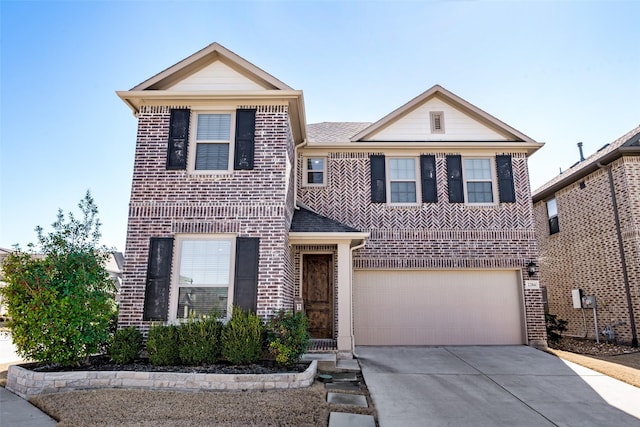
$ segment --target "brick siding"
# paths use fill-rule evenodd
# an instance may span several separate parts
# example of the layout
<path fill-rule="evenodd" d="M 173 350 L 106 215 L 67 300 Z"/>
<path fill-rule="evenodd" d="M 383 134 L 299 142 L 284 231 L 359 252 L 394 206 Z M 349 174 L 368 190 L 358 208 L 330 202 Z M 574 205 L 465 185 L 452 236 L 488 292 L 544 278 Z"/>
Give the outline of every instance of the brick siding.
<path fill-rule="evenodd" d="M 571 289 L 581 288 L 584 295 L 595 295 L 597 299 L 597 316 L 600 331 L 607 325 L 622 321 L 627 323 L 614 328 L 619 342 L 630 343 L 632 338 L 624 280 L 607 169 L 599 169 L 583 179 L 584 188 L 577 182 L 563 188 L 555 193 L 558 208 L 559 232 L 549 236 L 548 219 L 545 200 L 535 203 L 534 212 L 541 260 L 540 269 L 542 285 L 547 287 L 549 312 L 569 322 L 567 334 L 595 338 L 593 310 L 573 309 Z M 625 255 L 635 317 L 640 313 L 640 159 L 636 157 L 622 157 L 611 164 Z"/>

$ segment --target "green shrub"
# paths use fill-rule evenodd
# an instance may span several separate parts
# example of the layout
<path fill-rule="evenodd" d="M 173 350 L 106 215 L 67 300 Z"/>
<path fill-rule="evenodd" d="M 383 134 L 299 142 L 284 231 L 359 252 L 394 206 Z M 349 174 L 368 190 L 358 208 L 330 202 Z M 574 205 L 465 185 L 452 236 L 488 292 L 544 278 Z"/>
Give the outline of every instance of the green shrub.
<path fill-rule="evenodd" d="M 263 349 L 263 338 L 264 328 L 261 319 L 255 314 L 243 310 L 238 307 L 234 307 L 231 318 L 222 331 L 222 354 L 226 360 L 234 364 L 250 364 L 259 360 Z"/>
<path fill-rule="evenodd" d="M 170 325 L 165 326 L 159 325 L 153 325 L 149 331 L 146 348 L 149 359 L 152 364 L 158 366 L 180 365 L 178 326 Z"/>
<path fill-rule="evenodd" d="M 141 352 L 143 343 L 143 335 L 136 327 L 128 327 L 116 331 L 112 339 L 109 349 L 109 355 L 112 361 L 119 364 L 128 364 L 133 362 Z"/>
<path fill-rule="evenodd" d="M 274 355 L 278 364 L 286 366 L 292 366 L 299 362 L 302 356 L 307 350 L 310 343 L 310 336 L 308 332 L 308 321 L 306 315 L 302 312 L 293 313 L 290 311 L 279 311 L 270 321 L 268 327 L 267 337 L 270 353 Z"/>
<path fill-rule="evenodd" d="M 45 234 L 41 227 L 37 227 L 38 245 L 29 245 L 32 252 L 28 253 L 18 249 L 7 256 L 2 265 L 3 279 L 7 284 L 0 292 L 11 320 L 8 325 L 19 355 L 26 359 L 66 366 L 77 365 L 93 354 L 103 351 L 110 338 L 110 321 L 116 308 L 114 299 L 115 289 L 104 266 L 107 258 L 107 249 L 98 245 L 100 223 L 97 217 L 98 210 L 89 192 L 78 205 L 83 214 L 82 218 L 76 218 L 70 213 L 67 218 L 60 210 L 51 233 Z"/>
<path fill-rule="evenodd" d="M 182 363 L 186 365 L 196 365 L 213 364 L 217 362 L 221 353 L 220 338 L 222 329 L 222 325 L 214 316 L 206 319 L 196 320 L 181 324 L 178 329 L 179 339 L 179 355 Z"/>
<path fill-rule="evenodd" d="M 562 319 L 558 319 L 556 315 L 545 313 L 545 319 L 547 336 L 550 343 L 557 343 L 562 337 L 562 332 L 566 331 L 567 327 L 567 321 Z"/>

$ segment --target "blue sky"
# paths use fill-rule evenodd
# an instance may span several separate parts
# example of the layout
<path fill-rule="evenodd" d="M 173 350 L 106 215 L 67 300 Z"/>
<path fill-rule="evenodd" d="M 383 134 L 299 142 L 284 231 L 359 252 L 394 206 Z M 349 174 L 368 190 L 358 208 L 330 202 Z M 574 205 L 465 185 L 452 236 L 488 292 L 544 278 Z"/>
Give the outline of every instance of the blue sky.
<path fill-rule="evenodd" d="M 308 123 L 327 121 L 375 121 L 437 83 L 545 145 L 529 162 L 533 189 L 538 187 L 578 160 L 577 142 L 582 141 L 587 156 L 640 124 L 640 1 L 621 2 L 371 1 L 234 1 L 0 1 L 0 248 L 36 241 L 35 225 L 49 229 L 58 209 L 74 210 L 87 189 L 91 190 L 100 210 L 104 243 L 123 251 L 125 247 L 127 211 L 136 135 L 136 121 L 128 107 L 115 94 L 115 90 L 127 90 L 209 44 L 216 41 L 296 89 L 303 89 Z"/>

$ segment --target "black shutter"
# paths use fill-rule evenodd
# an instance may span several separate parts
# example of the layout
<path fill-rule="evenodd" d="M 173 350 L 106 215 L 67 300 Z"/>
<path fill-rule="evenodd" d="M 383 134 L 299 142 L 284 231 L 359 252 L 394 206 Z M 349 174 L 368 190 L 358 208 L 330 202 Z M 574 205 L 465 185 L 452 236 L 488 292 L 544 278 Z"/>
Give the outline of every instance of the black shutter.
<path fill-rule="evenodd" d="M 462 173 L 462 160 L 460 155 L 446 156 L 447 165 L 448 187 L 449 203 L 464 203 L 464 197 Z"/>
<path fill-rule="evenodd" d="M 497 155 L 496 158 L 497 175 L 498 179 L 499 196 L 500 202 L 511 203 L 515 202 L 515 192 L 512 168 L 512 159 L 510 155 Z"/>
<path fill-rule="evenodd" d="M 182 170 L 186 169 L 187 157 L 188 135 L 189 131 L 190 109 L 171 109 L 170 124 L 166 168 L 169 170 Z"/>
<path fill-rule="evenodd" d="M 385 203 L 386 201 L 385 165 L 385 155 L 371 155 L 370 158 L 371 188 L 371 203 Z"/>
<path fill-rule="evenodd" d="M 258 265 L 259 257 L 259 238 L 245 237 L 237 237 L 236 242 L 235 273 L 234 284 L 234 306 L 240 307 L 244 310 L 249 310 L 255 313 L 257 308 Z"/>
<path fill-rule="evenodd" d="M 236 112 L 236 125 L 235 142 L 234 165 L 234 170 L 252 170 L 254 166 L 254 151 L 255 129 L 255 123 L 256 109 L 238 109 Z"/>
<path fill-rule="evenodd" d="M 173 247 L 173 238 L 151 238 L 150 243 L 144 305 L 143 320 L 147 321 L 162 320 L 167 320 L 170 284 L 171 280 L 171 271 Z"/>
<path fill-rule="evenodd" d="M 436 159 L 434 155 L 421 155 L 420 158 L 421 178 L 422 194 L 422 203 L 436 203 L 438 200 L 437 192 L 436 169 Z"/>

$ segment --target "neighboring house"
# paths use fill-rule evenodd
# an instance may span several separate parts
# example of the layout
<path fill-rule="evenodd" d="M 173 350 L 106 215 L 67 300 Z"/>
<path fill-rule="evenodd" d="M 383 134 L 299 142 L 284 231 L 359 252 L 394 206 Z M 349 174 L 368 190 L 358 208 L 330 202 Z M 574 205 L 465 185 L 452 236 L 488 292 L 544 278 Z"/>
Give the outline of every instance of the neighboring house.
<path fill-rule="evenodd" d="M 441 87 L 433 87 L 375 123 L 332 123 L 306 124 L 302 94 L 218 44 L 213 44 L 120 95 L 139 119 L 119 320 L 121 327 L 133 325 L 145 331 L 152 322 L 172 322 L 213 312 L 227 317 L 233 304 L 267 317 L 279 309 L 305 310 L 313 338 L 333 341 L 339 351 L 350 355 L 355 345 L 546 344 L 541 291 L 527 272 L 528 266 L 538 264 L 526 158 L 542 145 Z"/>
<path fill-rule="evenodd" d="M 595 323 L 592 309 L 573 308 L 572 290 L 581 288 L 583 296 L 596 296 L 596 314 L 601 338 L 612 338 L 602 332 L 607 326 L 612 327 L 617 341 L 637 345 L 640 308 L 640 126 L 613 142 L 604 146 L 591 156 L 581 161 L 534 192 L 533 196 L 540 261 L 541 284 L 546 287 L 549 312 L 569 322 L 567 334 L 595 338 Z"/>

